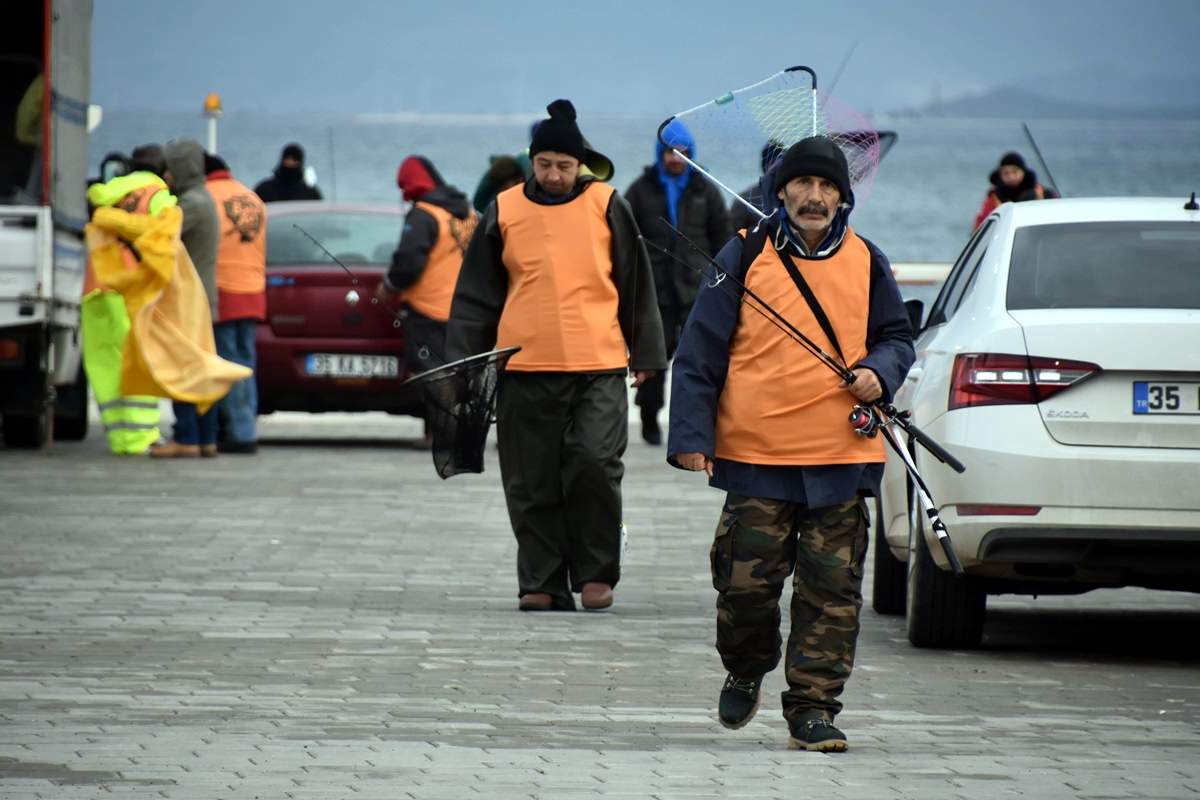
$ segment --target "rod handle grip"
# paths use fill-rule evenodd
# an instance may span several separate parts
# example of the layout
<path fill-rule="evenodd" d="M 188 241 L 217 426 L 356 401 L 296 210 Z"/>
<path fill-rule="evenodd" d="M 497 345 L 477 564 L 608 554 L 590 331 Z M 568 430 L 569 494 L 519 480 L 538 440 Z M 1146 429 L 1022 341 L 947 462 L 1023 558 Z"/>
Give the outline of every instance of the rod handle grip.
<path fill-rule="evenodd" d="M 946 464 L 957 473 L 965 473 L 966 466 L 937 442 L 930 437 L 909 420 L 904 426 L 905 430 L 922 446 L 941 462 Z"/>

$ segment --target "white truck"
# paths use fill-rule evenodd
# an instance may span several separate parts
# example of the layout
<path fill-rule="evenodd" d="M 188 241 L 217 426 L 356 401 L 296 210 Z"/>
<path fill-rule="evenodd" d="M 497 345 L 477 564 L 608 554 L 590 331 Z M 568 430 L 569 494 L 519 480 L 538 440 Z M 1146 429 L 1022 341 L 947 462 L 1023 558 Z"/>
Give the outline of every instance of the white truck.
<path fill-rule="evenodd" d="M 80 295 L 87 263 L 82 229 L 87 220 L 88 133 L 92 0 L 12 0 L 4 5 L 5 23 L 0 38 L 0 240 L 0 421 L 8 447 L 39 448 L 51 438 L 82 439 L 87 432 L 88 398 L 80 357 Z"/>

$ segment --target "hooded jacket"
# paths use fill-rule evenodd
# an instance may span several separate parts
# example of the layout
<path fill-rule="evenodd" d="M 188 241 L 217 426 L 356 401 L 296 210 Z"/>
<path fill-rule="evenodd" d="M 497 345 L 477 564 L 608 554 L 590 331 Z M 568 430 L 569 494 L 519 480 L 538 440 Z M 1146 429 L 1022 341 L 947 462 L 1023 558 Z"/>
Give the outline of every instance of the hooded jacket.
<path fill-rule="evenodd" d="M 399 245 L 393 254 L 390 268 L 385 278 L 385 284 L 389 291 L 397 292 L 408 288 L 419 280 L 427 262 L 429 255 L 439 235 L 439 225 L 433 215 L 415 205 L 407 214 Z M 446 185 L 435 188 L 420 198 L 420 202 L 437 206 L 445 210 L 457 220 L 466 220 L 473 212 L 465 195 L 453 186 Z"/>
<path fill-rule="evenodd" d="M 273 202 L 307 200 L 322 200 L 323 196 L 318 187 L 306 184 L 304 180 L 304 167 L 286 167 L 280 162 L 274 170 L 272 177 L 265 179 L 255 186 L 254 192 L 266 203 Z"/>
<path fill-rule="evenodd" d="M 676 257 L 698 269 L 707 269 L 707 256 L 714 256 L 733 235 L 729 214 L 719 189 L 689 167 L 686 184 L 679 196 L 674 215 L 670 214 L 668 195 L 661 166 L 665 146 L 656 139 L 656 163 L 647 167 L 626 191 L 625 196 L 640 231 L 647 241 L 670 251 L 675 259 L 653 248 L 649 250 L 659 307 L 678 309 L 684 317 L 694 301 L 701 278 L 700 273 L 677 262 Z M 668 127 L 667 134 L 676 134 L 673 143 L 682 144 L 690 151 L 689 157 L 695 159 L 695 143 L 686 129 L 673 131 Z M 663 221 L 674 216 L 676 227 L 703 250 L 703 254 L 697 253 Z"/>
<path fill-rule="evenodd" d="M 193 263 L 203 285 L 213 319 L 217 319 L 218 297 L 216 278 L 216 263 L 220 238 L 220 226 L 213 199 L 205 186 L 204 151 L 198 143 L 189 139 L 171 141 L 165 148 L 166 166 L 172 177 L 174 191 L 183 214 L 181 240 Z"/>

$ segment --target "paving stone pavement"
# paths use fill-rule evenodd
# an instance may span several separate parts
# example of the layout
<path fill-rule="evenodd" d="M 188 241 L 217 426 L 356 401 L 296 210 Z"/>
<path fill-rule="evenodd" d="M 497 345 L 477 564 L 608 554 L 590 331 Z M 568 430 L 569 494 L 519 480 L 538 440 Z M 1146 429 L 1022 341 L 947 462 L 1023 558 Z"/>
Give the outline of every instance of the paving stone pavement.
<path fill-rule="evenodd" d="M 279 415 L 263 419 L 260 455 L 170 462 L 107 456 L 98 436 L 38 453 L 0 451 L 0 798 L 146 798 L 209 800 L 260 798 L 797 798 L 1200 798 L 1200 596 L 1135 590 L 1100 592 L 1072 598 L 991 598 L 984 647 L 972 652 L 915 651 L 904 638 L 903 620 L 865 610 L 858 664 L 844 697 L 851 750 L 841 756 L 790 752 L 777 698 L 784 685 L 779 669 L 768 678 L 763 712 L 741 732 L 727 732 L 716 723 L 714 705 L 723 676 L 715 650 L 707 551 L 722 495 L 663 463 L 661 449 L 630 443 L 624 499 L 631 540 L 616 605 L 610 613 L 524 614 L 515 611 L 515 553 L 492 449 L 485 475 L 438 480 L 425 453 L 407 447 L 417 423 L 378 415 Z"/>

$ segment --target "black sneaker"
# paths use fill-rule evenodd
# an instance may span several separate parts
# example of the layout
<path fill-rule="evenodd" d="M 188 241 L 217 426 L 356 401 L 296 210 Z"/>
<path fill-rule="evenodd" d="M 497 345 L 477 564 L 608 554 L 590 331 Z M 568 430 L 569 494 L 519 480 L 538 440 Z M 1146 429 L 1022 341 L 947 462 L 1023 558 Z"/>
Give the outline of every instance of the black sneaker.
<path fill-rule="evenodd" d="M 725 727 L 732 730 L 741 729 L 753 718 L 759 707 L 761 698 L 760 691 L 763 677 L 740 679 L 729 672 L 720 694 L 719 705 L 719 721 Z"/>
<path fill-rule="evenodd" d="M 825 752 L 844 752 L 847 748 L 847 741 L 845 735 L 829 721 L 822 718 L 793 721 L 789 721 L 789 749 Z"/>
<path fill-rule="evenodd" d="M 662 431 L 656 418 L 643 418 L 642 425 L 642 437 L 647 444 L 654 446 L 658 446 L 662 444 Z"/>

